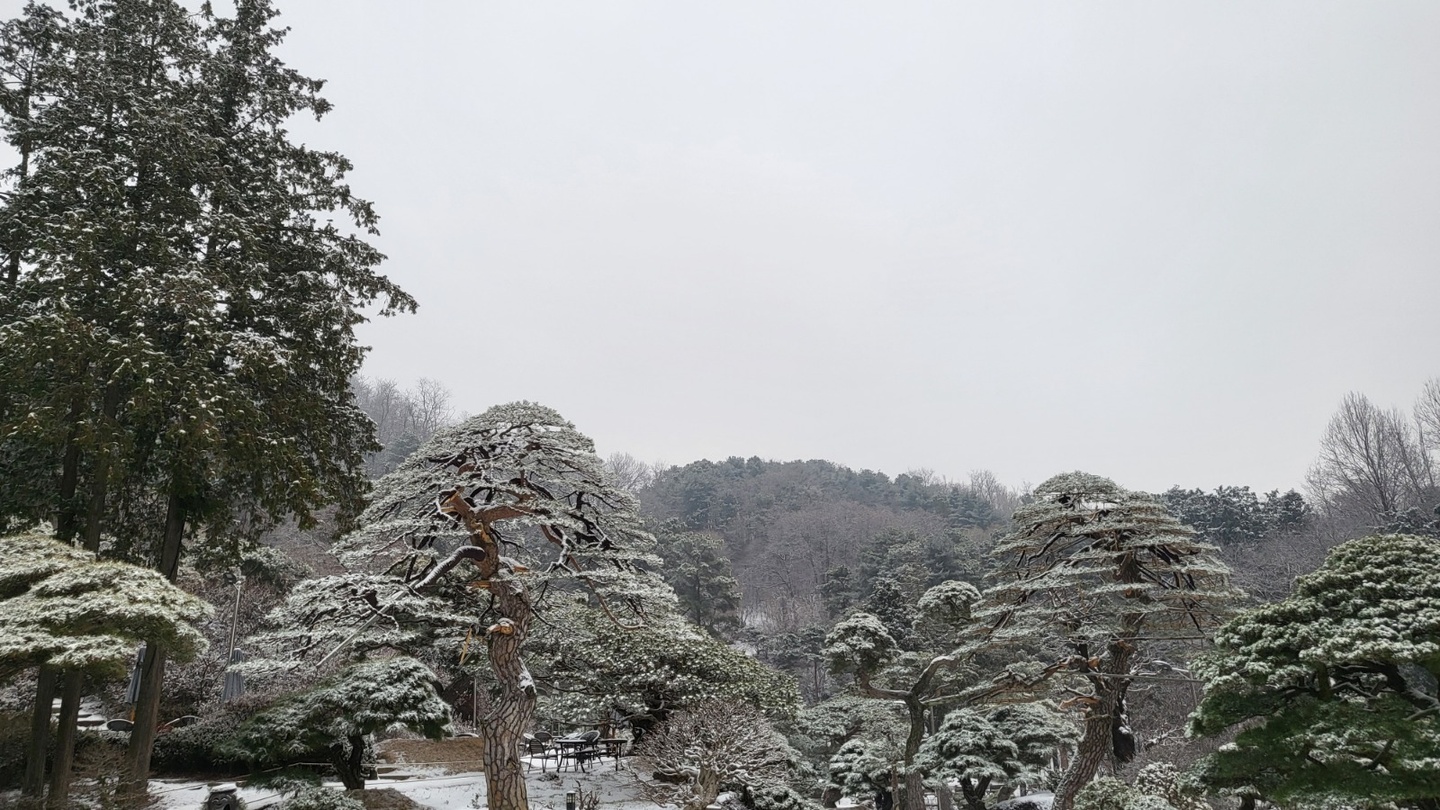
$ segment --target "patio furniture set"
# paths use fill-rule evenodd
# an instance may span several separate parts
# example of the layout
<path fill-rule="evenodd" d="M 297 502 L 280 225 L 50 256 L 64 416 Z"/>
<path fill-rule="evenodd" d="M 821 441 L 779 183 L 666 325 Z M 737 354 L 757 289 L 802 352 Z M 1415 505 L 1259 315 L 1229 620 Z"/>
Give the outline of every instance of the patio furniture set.
<path fill-rule="evenodd" d="M 616 737 L 602 737 L 600 732 L 592 730 L 586 733 L 556 737 L 543 729 L 532 733 L 525 733 L 521 753 L 527 757 L 527 770 L 532 769 L 535 761 L 540 761 L 544 773 L 551 759 L 557 762 L 557 771 L 570 770 L 586 771 L 586 764 L 610 756 L 618 770 L 620 757 L 624 755 L 628 739 Z"/>

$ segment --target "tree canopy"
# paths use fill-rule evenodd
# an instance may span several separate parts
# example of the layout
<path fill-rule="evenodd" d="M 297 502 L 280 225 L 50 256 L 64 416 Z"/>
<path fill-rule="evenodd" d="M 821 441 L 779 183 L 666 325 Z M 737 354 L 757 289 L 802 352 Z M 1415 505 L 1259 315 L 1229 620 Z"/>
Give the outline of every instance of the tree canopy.
<path fill-rule="evenodd" d="M 1003 678 L 996 687 L 1030 689 L 1039 681 L 1063 676 L 1072 692 L 1067 704 L 1083 710 L 1085 724 L 1076 754 L 1057 788 L 1057 808 L 1069 810 L 1080 787 L 1090 780 L 1107 755 L 1126 761 L 1134 754 L 1134 740 L 1126 719 L 1126 694 L 1144 644 L 1158 638 L 1207 638 L 1240 595 L 1228 585 L 1229 570 L 1216 556 L 1214 547 L 1200 542 L 1152 496 L 1122 488 L 1108 479 L 1077 471 L 1057 476 L 1036 487 L 1033 502 L 1015 510 L 1012 532 L 1000 541 L 994 552 L 1001 562 L 978 617 L 988 624 L 991 644 L 1029 646 L 1049 658 L 1040 674 L 1017 682 Z"/>
<path fill-rule="evenodd" d="M 523 653 L 547 600 L 582 599 L 618 623 L 639 624 L 652 604 L 673 608 L 674 593 L 652 572 L 659 562 L 651 552 L 654 540 L 643 530 L 635 497 L 614 484 L 590 441 L 554 410 L 530 402 L 497 405 L 478 416 L 439 432 L 393 472 L 381 479 L 356 531 L 339 541 L 340 557 L 355 574 L 377 577 L 375 589 L 356 588 L 354 577 L 336 579 L 336 608 L 364 616 L 360 630 L 391 621 L 389 610 L 439 589 L 473 592 L 482 606 L 473 619 L 472 634 L 482 641 L 490 672 L 476 715 L 482 733 L 488 794 L 492 807 L 511 810 L 527 805 L 519 742 L 533 715 L 539 690 Z"/>
<path fill-rule="evenodd" d="M 1216 636 L 1217 650 L 1197 668 L 1206 681 L 1203 698 L 1190 723 L 1194 732 L 1209 735 L 1240 727 L 1236 740 L 1207 759 L 1201 775 L 1213 788 L 1246 788 L 1271 801 L 1306 803 L 1336 801 L 1367 806 L 1399 805 L 1433 808 L 1440 799 L 1440 692 L 1440 540 L 1394 535 L 1355 539 L 1335 547 L 1320 569 L 1299 579 L 1290 598 L 1250 610 L 1223 626 Z"/>
<path fill-rule="evenodd" d="M 173 585 L 156 572 L 124 563 L 96 561 L 93 555 L 38 532 L 0 536 L 0 682 L 28 668 L 42 665 L 121 677 L 133 661 L 138 644 L 147 639 L 161 639 L 183 660 L 205 650 L 205 639 L 192 625 L 210 615 L 210 606 Z"/>
<path fill-rule="evenodd" d="M 358 663 L 313 687 L 293 695 L 247 720 L 228 743 L 231 756 L 258 764 L 285 765 L 307 756 L 323 756 L 334 765 L 347 789 L 364 788 L 362 765 L 367 736 L 383 731 L 402 728 L 436 740 L 451 732 L 451 710 L 436 691 L 431 670 L 413 658 L 398 657 Z"/>

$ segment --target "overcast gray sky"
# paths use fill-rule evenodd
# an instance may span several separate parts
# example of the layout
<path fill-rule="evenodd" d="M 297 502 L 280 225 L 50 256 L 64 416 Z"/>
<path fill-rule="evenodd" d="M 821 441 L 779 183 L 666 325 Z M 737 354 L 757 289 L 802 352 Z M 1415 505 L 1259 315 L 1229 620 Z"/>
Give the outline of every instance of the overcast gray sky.
<path fill-rule="evenodd" d="M 1079 468 L 1140 488 L 1245 484 L 1260 488 L 1301 486 L 1327 420 L 1347 390 L 1407 408 L 1440 361 L 1440 2 L 953 3 L 729 2 L 443 2 L 276 0 L 293 31 L 283 57 L 303 73 L 328 79 L 334 114 L 297 134 L 354 159 L 353 187 L 380 210 L 387 273 L 420 300 L 420 313 L 366 326 L 369 376 L 441 379 L 464 411 L 524 397 L 555 407 L 608 451 L 677 463 L 729 455 L 821 459 L 894 473 L 921 466 L 955 478 L 985 467 L 1012 485 Z"/>

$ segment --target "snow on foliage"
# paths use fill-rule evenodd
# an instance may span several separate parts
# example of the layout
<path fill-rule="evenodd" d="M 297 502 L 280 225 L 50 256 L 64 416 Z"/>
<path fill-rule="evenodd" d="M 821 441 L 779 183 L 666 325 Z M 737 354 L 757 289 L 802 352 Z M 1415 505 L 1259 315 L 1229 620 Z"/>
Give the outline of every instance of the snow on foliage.
<path fill-rule="evenodd" d="M 187 660 L 205 649 L 206 640 L 192 625 L 210 615 L 211 607 L 165 580 L 158 572 L 119 562 L 97 562 L 92 555 L 38 532 L 0 537 L 0 676 L 42 664 L 113 676 L 123 675 L 143 639 L 159 640 L 179 660 Z"/>
<path fill-rule="evenodd" d="M 647 788 L 657 801 L 677 803 L 683 810 L 701 810 L 713 802 L 721 789 L 758 789 L 784 786 L 798 757 L 782 736 L 772 729 L 762 714 L 751 706 L 720 701 L 710 701 L 698 705 L 689 711 L 675 713 L 657 730 L 647 735 L 637 751 L 637 767 L 666 778 L 647 783 Z"/>
<path fill-rule="evenodd" d="M 343 645 L 349 656 L 394 649 L 414 656 L 451 658 L 485 604 L 475 590 L 442 583 L 427 593 L 419 593 L 397 578 L 377 574 L 349 573 L 301 581 L 266 618 L 266 630 L 248 640 L 246 644 L 260 655 L 236 668 L 259 678 L 281 676 L 307 666 Z"/>
<path fill-rule="evenodd" d="M 228 755 L 260 765 L 285 764 L 311 755 L 327 757 L 340 771 L 347 787 L 358 787 L 351 782 L 358 778 L 359 752 L 367 736 L 387 730 L 405 729 L 436 739 L 452 733 L 450 707 L 437 693 L 430 669 L 412 658 L 399 657 L 356 664 L 309 690 L 291 696 L 246 721 L 226 745 Z"/>
<path fill-rule="evenodd" d="M 1196 541 L 1194 531 L 1181 524 L 1152 496 L 1124 489 L 1108 479 L 1081 472 L 1058 475 L 1035 488 L 1034 501 L 1016 510 L 1012 520 L 1013 530 L 993 550 L 1001 563 L 977 617 L 989 626 L 988 639 L 996 648 L 1041 649 L 1049 660 L 1030 678 L 1013 669 L 994 682 L 994 692 L 1029 691 L 1054 678 L 1065 678 L 1072 694 L 1067 703 L 1083 710 L 1084 725 L 1077 751 L 1056 789 L 1056 807 L 1069 810 L 1077 792 L 1109 755 L 1126 762 L 1135 754 L 1135 742 L 1126 725 L 1126 695 L 1144 645 L 1158 639 L 1203 638 L 1226 617 L 1243 595 L 1228 584 L 1229 571 L 1210 545 Z"/>
<path fill-rule="evenodd" d="M 792 717 L 800 703 L 797 686 L 791 677 L 770 668 L 694 626 L 680 616 L 652 611 L 645 626 L 622 628 L 595 609 L 574 603 L 549 606 L 546 622 L 538 626 L 529 652 L 536 676 L 554 692 L 544 700 L 543 714 L 575 720 L 607 718 L 614 707 L 631 717 L 657 710 L 684 709 L 717 700 L 754 706 L 771 718 Z"/>
<path fill-rule="evenodd" d="M 379 577 L 369 589 L 355 579 L 331 582 L 329 606 L 317 601 L 316 617 L 333 608 L 360 625 L 349 635 L 356 643 L 401 645 L 419 628 L 387 619 L 391 610 L 408 601 L 414 611 L 444 612 L 436 603 L 423 605 L 411 598 L 418 594 L 446 601 L 455 614 L 470 614 L 472 623 L 463 635 L 445 616 L 425 631 L 437 640 L 456 629 L 448 665 L 459 669 L 472 652 L 488 661 L 488 682 L 477 674 L 477 722 L 485 750 L 487 791 L 492 810 L 523 810 L 527 800 L 519 743 L 533 716 L 539 690 L 537 676 L 523 660 L 526 645 L 549 600 L 583 600 L 620 625 L 639 627 L 652 607 L 674 610 L 674 592 L 652 573 L 660 563 L 651 551 L 655 540 L 643 530 L 635 497 L 616 485 L 588 439 L 553 410 L 527 401 L 496 406 L 473 418 L 439 432 L 377 485 L 370 505 L 360 518 L 360 527 L 336 545 L 342 561 L 355 576 Z M 291 640 L 292 646 L 316 645 L 304 637 Z M 374 637 L 375 629 L 393 635 L 390 642 Z"/>
<path fill-rule="evenodd" d="M 1213 787 L 1245 789 L 1275 802 L 1347 802 L 1368 806 L 1440 799 L 1440 557 L 1440 540 L 1391 534 L 1352 540 L 1335 547 L 1319 570 L 1298 579 L 1290 598 L 1251 610 L 1223 626 L 1216 637 L 1217 652 L 1202 659 L 1194 669 L 1206 682 L 1203 699 L 1191 719 L 1191 732 L 1210 736 L 1241 725 L 1237 738 L 1205 761 L 1201 776 Z"/>
<path fill-rule="evenodd" d="M 836 624 L 824 640 L 824 652 L 834 672 L 864 671 L 873 673 L 886 664 L 897 649 L 897 643 L 877 616 L 869 613 L 856 613 Z"/>
<path fill-rule="evenodd" d="M 961 708 L 947 713 L 941 727 L 922 744 L 916 763 L 927 774 L 959 785 L 961 794 L 971 808 L 982 810 L 987 792 L 1002 786 L 1036 781 L 1049 765 L 1056 749 L 1074 742 L 1077 730 L 1048 704 L 1006 704 L 981 708 Z"/>
<path fill-rule="evenodd" d="M 507 551 L 504 569 L 538 582 L 557 574 L 578 579 L 594 592 L 639 610 L 639 597 L 664 595 L 669 589 L 650 589 L 635 593 L 634 565 L 659 566 L 652 553 L 653 539 L 642 529 L 635 496 L 615 486 L 591 442 L 551 408 L 523 402 L 498 406 L 436 435 L 392 473 L 379 480 L 359 530 L 341 541 L 342 558 L 354 567 L 376 567 L 393 572 L 403 563 L 408 579 L 423 583 L 453 569 L 452 555 L 472 538 L 448 500 L 454 497 L 473 510 L 492 516 L 496 534 Z"/>

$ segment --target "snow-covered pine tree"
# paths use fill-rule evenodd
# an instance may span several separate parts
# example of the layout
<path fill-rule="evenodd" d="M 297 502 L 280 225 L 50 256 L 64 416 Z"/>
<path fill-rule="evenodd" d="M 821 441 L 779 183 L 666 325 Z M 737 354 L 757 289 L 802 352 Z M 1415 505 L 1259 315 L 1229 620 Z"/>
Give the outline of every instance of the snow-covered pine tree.
<path fill-rule="evenodd" d="M 256 765 L 287 765 L 308 755 L 323 756 L 333 765 L 347 790 L 364 789 L 364 757 L 369 737 L 380 731 L 406 729 L 436 740 L 452 732 L 450 706 L 438 695 L 430 668 L 410 657 L 393 657 L 354 664 L 313 687 L 289 697 L 247 720 L 227 743 L 227 754 Z"/>
<path fill-rule="evenodd" d="M 801 702 L 796 684 L 790 676 L 769 667 L 661 606 L 649 611 L 643 627 L 621 627 L 595 608 L 563 600 L 547 600 L 546 621 L 536 626 L 528 649 L 531 669 L 542 692 L 540 711 L 553 718 L 611 720 L 613 710 L 621 712 L 639 737 L 674 712 L 714 700 L 751 706 L 773 719 L 791 719 Z"/>
<path fill-rule="evenodd" d="M 1217 651 L 1202 658 L 1195 669 L 1206 681 L 1202 701 L 1191 719 L 1191 732 L 1210 736 L 1240 727 L 1233 744 L 1221 748 L 1204 762 L 1199 773 L 1212 789 L 1243 789 L 1249 796 L 1287 805 L 1440 808 L 1440 586 L 1440 540 L 1388 534 L 1347 541 L 1333 549 L 1320 569 L 1297 580 L 1291 597 L 1250 610 L 1223 626 L 1216 635 Z"/>
<path fill-rule="evenodd" d="M 4 105 L 0 129 L 23 152 L 0 214 L 0 232 L 9 263 L 0 314 L 0 458 L 35 458 L 34 472 L 0 494 L 4 518 L 22 521 L 50 514 L 64 539 L 85 532 L 87 544 L 105 527 L 117 551 L 148 562 L 173 579 L 186 537 L 235 551 L 287 513 L 307 521 L 311 510 L 326 503 L 356 504 L 363 489 L 362 454 L 374 448 L 369 421 L 354 407 L 348 384 L 362 358 L 354 334 L 360 308 L 380 300 L 383 313 L 413 308 L 413 301 L 373 269 L 383 257 L 364 240 L 375 229 L 375 212 L 343 182 L 349 164 L 342 156 L 293 144 L 283 126 L 293 114 L 327 112 L 318 82 L 287 68 L 272 55 L 281 38 L 269 0 L 240 0 L 231 19 L 205 5 L 195 16 L 178 1 L 81 0 L 70 17 L 48 16 L 56 33 L 33 75 L 45 76 L 44 92 Z M 147 774 L 165 652 L 162 644 L 148 647 L 131 753 L 131 777 L 138 785 Z M 14 76 L 25 66 L 12 59 L 0 71 Z M 6 50 L 33 59 L 41 50 Z"/>
<path fill-rule="evenodd" d="M 1013 788 L 1017 782 L 1036 782 L 1045 768 L 1051 763 L 1057 747 L 1075 742 L 1075 728 L 1050 706 L 1037 702 L 961 708 L 947 712 L 940 728 L 923 742 L 916 760 L 918 766 L 935 779 L 959 785 L 962 798 L 971 810 L 985 810 L 988 791 L 1008 783 Z"/>
<path fill-rule="evenodd" d="M 122 678 L 140 641 L 160 640 L 181 660 L 187 660 L 205 649 L 205 638 L 191 625 L 209 616 L 211 606 L 176 587 L 156 572 L 124 563 L 96 561 L 95 556 L 38 531 L 0 537 L 0 683 L 19 671 L 39 666 L 42 674 L 66 671 L 79 680 L 84 674 Z M 65 714 L 63 705 L 50 782 L 50 804 L 58 807 L 66 804 L 74 749 L 75 717 Z M 38 798 L 44 787 L 45 748 L 29 752 L 24 792 Z M 49 700 L 35 709 L 33 727 L 48 729 L 52 720 Z"/>
<path fill-rule="evenodd" d="M 1076 794 L 1111 753 L 1124 762 L 1133 754 L 1134 741 L 1126 721 L 1125 698 L 1141 648 L 1150 639 L 1206 638 L 1235 605 L 1241 595 L 1228 584 L 1229 571 L 1210 546 L 1195 540 L 1193 531 L 1179 523 L 1151 496 L 1122 488 L 1108 479 L 1077 471 L 1051 478 L 1035 489 L 1032 502 L 1015 510 L 1012 532 L 1001 540 L 994 551 L 1000 565 L 977 617 L 989 626 L 988 637 L 992 644 L 1038 647 L 1052 659 L 1039 678 L 1063 677 L 1072 696 L 1066 703 L 1083 711 L 1083 731 L 1075 754 L 1056 791 L 1056 810 L 1070 810 Z M 998 682 L 995 689 L 1035 687 L 1037 678 L 1022 684 Z"/>
<path fill-rule="evenodd" d="M 439 432 L 396 470 L 380 480 L 358 529 L 337 546 L 347 566 L 397 579 L 407 592 L 460 586 L 485 594 L 486 611 L 475 617 L 495 681 L 479 716 L 489 804 L 495 810 L 527 810 L 527 800 L 519 743 L 536 707 L 536 684 L 523 658 L 522 651 L 545 599 L 581 598 L 620 624 L 639 621 L 649 603 L 658 602 L 673 610 L 674 592 L 643 569 L 656 567 L 652 538 L 643 531 L 634 497 L 614 484 L 589 439 L 550 408 L 525 402 L 496 406 L 469 420 Z M 359 608 L 366 617 L 382 622 L 388 606 L 377 598 L 374 604 Z"/>
<path fill-rule="evenodd" d="M 902 653 L 889 625 L 871 613 L 857 613 L 836 624 L 825 640 L 824 652 L 834 673 L 853 673 L 857 690 L 866 697 L 898 702 L 905 708 L 908 730 L 900 755 L 905 789 L 900 799 L 904 810 L 924 810 L 924 773 L 916 765 L 929 713 L 938 705 L 959 700 L 962 695 L 961 682 L 973 675 L 962 668 L 972 652 L 961 641 L 961 633 L 971 620 L 971 607 L 981 596 L 969 583 L 946 581 L 926 591 L 914 608 L 901 613 L 898 605 L 894 611 L 907 619 L 905 629 L 918 649 Z M 898 598 L 898 586 L 891 593 Z"/>

